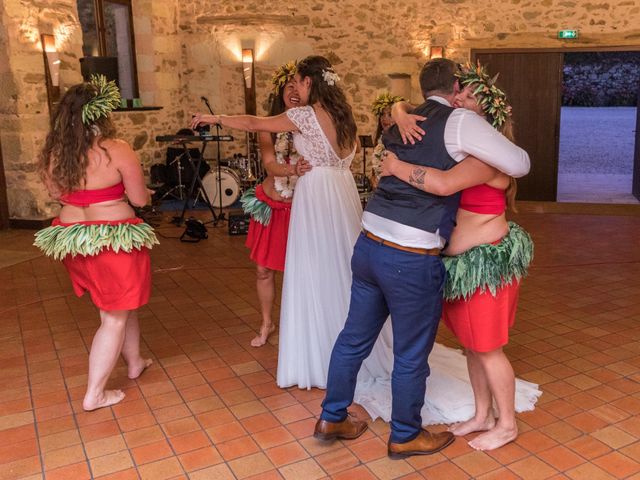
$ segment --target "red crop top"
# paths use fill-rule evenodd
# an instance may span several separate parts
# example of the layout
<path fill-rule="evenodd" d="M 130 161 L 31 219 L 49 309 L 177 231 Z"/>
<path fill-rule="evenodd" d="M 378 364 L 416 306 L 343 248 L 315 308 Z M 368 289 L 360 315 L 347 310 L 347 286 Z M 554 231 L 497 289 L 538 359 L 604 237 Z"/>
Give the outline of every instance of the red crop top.
<path fill-rule="evenodd" d="M 475 213 L 484 214 L 493 214 L 498 215 L 503 213 L 506 208 L 506 203 L 505 190 L 500 189 L 484 184 L 473 186 L 462 191 L 459 208 Z"/>
<path fill-rule="evenodd" d="M 60 198 L 61 201 L 67 204 L 78 207 L 87 207 L 93 204 L 99 203 L 111 200 L 117 200 L 123 198 L 125 190 L 123 182 L 102 189 L 84 190 L 76 190 L 63 195 Z"/>

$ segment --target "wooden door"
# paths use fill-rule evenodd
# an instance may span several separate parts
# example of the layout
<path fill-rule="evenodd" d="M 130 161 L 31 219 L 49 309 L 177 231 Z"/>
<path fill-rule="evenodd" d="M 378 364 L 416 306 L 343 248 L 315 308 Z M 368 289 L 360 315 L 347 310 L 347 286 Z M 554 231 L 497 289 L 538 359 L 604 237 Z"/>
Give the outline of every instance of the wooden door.
<path fill-rule="evenodd" d="M 516 143 L 528 152 L 531 160 L 531 172 L 525 177 L 518 180 L 518 200 L 555 201 L 557 192 L 558 158 L 559 146 L 563 53 L 559 52 L 494 52 L 472 51 L 472 58 L 487 66 L 490 75 L 500 74 L 496 84 L 505 91 L 513 108 L 514 130 Z"/>

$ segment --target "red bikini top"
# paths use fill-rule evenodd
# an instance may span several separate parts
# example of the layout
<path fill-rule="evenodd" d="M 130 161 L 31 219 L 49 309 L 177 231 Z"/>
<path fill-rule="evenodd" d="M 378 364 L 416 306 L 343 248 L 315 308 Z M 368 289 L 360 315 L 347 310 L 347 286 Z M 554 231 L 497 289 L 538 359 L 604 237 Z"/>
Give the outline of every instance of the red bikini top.
<path fill-rule="evenodd" d="M 462 191 L 459 208 L 475 213 L 484 214 L 493 214 L 498 215 L 503 213 L 506 209 L 506 203 L 505 190 L 492 187 L 486 184 L 483 184 L 468 188 Z"/>
<path fill-rule="evenodd" d="M 125 190 L 123 182 L 119 182 L 119 183 L 109 187 L 99 189 L 87 190 L 76 190 L 61 196 L 60 200 L 67 204 L 78 207 L 87 207 L 93 204 L 99 203 L 111 200 L 117 200 L 123 198 Z"/>

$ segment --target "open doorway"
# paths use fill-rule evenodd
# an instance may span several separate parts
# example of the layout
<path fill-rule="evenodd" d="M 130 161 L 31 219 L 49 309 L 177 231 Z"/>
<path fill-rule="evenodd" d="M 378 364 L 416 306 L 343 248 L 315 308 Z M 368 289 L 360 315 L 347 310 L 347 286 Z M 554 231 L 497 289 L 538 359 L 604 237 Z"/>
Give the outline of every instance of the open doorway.
<path fill-rule="evenodd" d="M 578 52 L 564 54 L 562 97 L 558 165 L 557 202 L 595 203 L 640 203 L 632 193 L 635 149 L 636 143 L 636 124 L 640 78 L 640 52 Z"/>

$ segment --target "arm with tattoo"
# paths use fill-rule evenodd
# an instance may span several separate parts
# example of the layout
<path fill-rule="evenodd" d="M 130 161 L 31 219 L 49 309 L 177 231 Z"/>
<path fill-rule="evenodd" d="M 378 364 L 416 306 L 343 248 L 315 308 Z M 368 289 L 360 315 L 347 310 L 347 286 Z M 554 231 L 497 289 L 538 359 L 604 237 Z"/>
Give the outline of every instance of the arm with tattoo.
<path fill-rule="evenodd" d="M 426 167 L 416 167 L 412 169 L 408 181 L 411 185 L 422 190 L 425 190 L 424 186 L 426 171 Z"/>
<path fill-rule="evenodd" d="M 381 177 L 388 176 L 394 176 L 416 188 L 425 192 L 441 196 L 451 195 L 466 188 L 488 182 L 499 174 L 498 170 L 482 162 L 474 157 L 468 157 L 449 170 L 441 170 L 429 167 L 423 167 L 400 160 L 394 153 L 387 151 L 383 159 Z"/>

